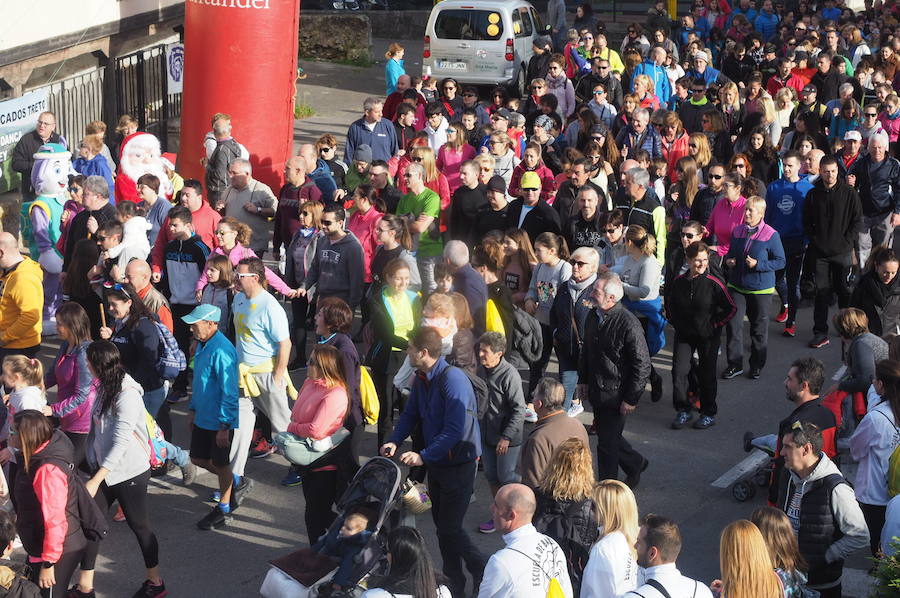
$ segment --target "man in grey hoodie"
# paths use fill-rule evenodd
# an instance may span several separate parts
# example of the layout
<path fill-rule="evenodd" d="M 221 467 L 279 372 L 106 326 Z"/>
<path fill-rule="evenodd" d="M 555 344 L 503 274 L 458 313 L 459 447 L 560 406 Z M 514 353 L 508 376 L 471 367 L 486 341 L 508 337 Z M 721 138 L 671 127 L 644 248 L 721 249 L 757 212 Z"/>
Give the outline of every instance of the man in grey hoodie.
<path fill-rule="evenodd" d="M 318 298 L 337 297 L 347 302 L 351 309 L 355 309 L 362 299 L 364 288 L 364 253 L 359 241 L 352 232 L 345 230 L 345 213 L 343 208 L 333 204 L 323 212 L 321 223 L 325 237 L 319 240 L 314 258 L 305 280 L 298 289 L 298 296 L 304 296 L 309 288 L 316 284 Z"/>
<path fill-rule="evenodd" d="M 846 558 L 855 551 L 867 546 L 869 538 L 866 522 L 853 491 L 833 462 L 822 451 L 823 442 L 821 431 L 812 423 L 797 421 L 782 438 L 782 454 L 785 460 L 785 470 L 782 474 L 777 505 L 787 514 L 798 537 L 800 551 L 809 566 L 807 586 L 820 592 L 821 598 L 840 598 L 843 565 Z"/>

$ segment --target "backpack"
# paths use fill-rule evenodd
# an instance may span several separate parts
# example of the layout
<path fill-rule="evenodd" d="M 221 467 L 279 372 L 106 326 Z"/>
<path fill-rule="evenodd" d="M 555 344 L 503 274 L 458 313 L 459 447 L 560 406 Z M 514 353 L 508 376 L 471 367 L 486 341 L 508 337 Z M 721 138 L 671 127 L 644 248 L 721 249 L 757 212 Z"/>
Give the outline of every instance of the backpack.
<path fill-rule="evenodd" d="M 482 378 L 473 375 L 464 369 L 453 366 L 449 366 L 443 375 L 446 375 L 446 371 L 452 367 L 461 371 L 468 379 L 472 386 L 476 398 L 477 410 L 476 416 L 479 422 L 481 421 L 488 408 L 488 388 L 486 383 Z"/>
<path fill-rule="evenodd" d="M 174 380 L 178 374 L 187 368 L 187 361 L 184 353 L 179 347 L 174 337 L 167 327 L 158 320 L 153 319 L 159 337 L 158 354 L 157 361 L 155 365 L 156 371 L 163 380 Z"/>
<path fill-rule="evenodd" d="M 149 461 L 151 468 L 156 469 L 164 465 L 167 459 L 167 451 L 165 438 L 163 432 L 151 414 L 144 409 L 144 422 L 148 437 Z M 135 435 L 140 441 L 140 438 L 135 431 Z"/>
<path fill-rule="evenodd" d="M 886 473 L 888 495 L 892 498 L 900 494 L 900 442 L 895 447 L 890 456 Z M 895 431 L 895 439 L 900 433 L 900 429 L 884 413 L 879 411 L 883 417 L 891 423 Z"/>
<path fill-rule="evenodd" d="M 380 403 L 378 397 L 376 388 L 370 374 L 368 367 L 360 366 L 360 389 L 361 405 L 366 424 L 376 424 L 378 420 L 380 409 Z"/>
<path fill-rule="evenodd" d="M 46 461 L 54 464 L 67 474 L 69 484 L 73 486 L 76 494 L 77 514 L 85 537 L 90 541 L 98 541 L 104 539 L 108 533 L 108 523 L 104 514 L 88 491 L 84 482 L 75 470 L 74 465 L 58 459 L 53 458 Z"/>
<path fill-rule="evenodd" d="M 528 555 L 521 551 L 511 547 L 507 547 L 508 549 L 523 555 L 534 563 L 549 580 L 548 588 L 544 598 L 565 598 L 565 594 L 558 579 L 549 575 L 543 568 L 540 563 Z"/>

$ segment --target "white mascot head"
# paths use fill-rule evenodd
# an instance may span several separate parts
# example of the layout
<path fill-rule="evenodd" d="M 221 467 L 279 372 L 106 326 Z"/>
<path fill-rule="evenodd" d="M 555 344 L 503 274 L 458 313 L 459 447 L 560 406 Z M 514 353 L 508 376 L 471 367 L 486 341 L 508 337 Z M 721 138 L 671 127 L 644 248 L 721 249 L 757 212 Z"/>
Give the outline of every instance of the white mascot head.
<path fill-rule="evenodd" d="M 33 156 L 35 161 L 31 174 L 31 183 L 38 196 L 53 196 L 64 194 L 68 186 L 68 176 L 72 173 L 71 154 L 61 143 L 49 143 L 41 146 Z"/>
<path fill-rule="evenodd" d="M 146 174 L 155 175 L 160 181 L 159 195 L 166 195 L 170 189 L 170 182 L 163 165 L 160 142 L 154 135 L 143 132 L 138 132 L 126 138 L 123 144 L 120 168 L 135 184 L 139 178 Z"/>

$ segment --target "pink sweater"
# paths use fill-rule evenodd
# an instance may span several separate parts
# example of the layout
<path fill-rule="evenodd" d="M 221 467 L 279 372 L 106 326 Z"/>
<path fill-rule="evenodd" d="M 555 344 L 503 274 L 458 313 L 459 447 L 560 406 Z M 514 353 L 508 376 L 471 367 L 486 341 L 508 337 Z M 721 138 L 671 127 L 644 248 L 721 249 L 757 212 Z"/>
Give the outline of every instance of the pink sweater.
<path fill-rule="evenodd" d="M 244 247 L 238 242 L 231 250 L 228 255 L 231 265 L 236 268 L 241 259 L 254 257 L 258 257 L 252 249 Z M 281 278 L 267 267 L 265 267 L 266 281 L 276 290 L 283 294 L 289 294 L 292 290 Z M 206 268 L 204 268 L 200 278 L 197 283 L 196 288 L 197 291 L 202 291 L 209 281 L 206 272 Z M 218 255 L 225 255 L 224 249 L 220 247 L 216 247 L 209 256 Z"/>
<path fill-rule="evenodd" d="M 462 163 L 475 157 L 475 149 L 470 144 L 466 143 L 457 151 L 450 149 L 447 144 L 440 148 L 437 158 L 437 167 L 446 176 L 451 195 L 461 185 L 460 174 L 460 168 Z"/>
<path fill-rule="evenodd" d="M 746 197 L 740 196 L 738 200 L 733 206 L 725 196 L 721 198 L 714 207 L 706 227 L 710 234 L 716 237 L 716 252 L 723 257 L 728 251 L 733 229 L 743 222 L 743 214 L 746 201 Z"/>
<path fill-rule="evenodd" d="M 372 282 L 371 269 L 371 263 L 378 245 L 379 245 L 376 228 L 381 219 L 383 214 L 371 206 L 369 211 L 363 214 L 358 210 L 354 211 L 350 217 L 346 228 L 355 235 L 361 244 L 364 251 L 364 262 L 365 274 L 364 281 L 368 283 Z"/>
<path fill-rule="evenodd" d="M 297 399 L 292 409 L 290 422 L 287 431 L 299 437 L 320 440 L 330 436 L 339 430 L 343 424 L 347 411 L 349 403 L 347 391 L 343 386 L 327 387 L 323 379 L 307 379 L 302 386 Z"/>

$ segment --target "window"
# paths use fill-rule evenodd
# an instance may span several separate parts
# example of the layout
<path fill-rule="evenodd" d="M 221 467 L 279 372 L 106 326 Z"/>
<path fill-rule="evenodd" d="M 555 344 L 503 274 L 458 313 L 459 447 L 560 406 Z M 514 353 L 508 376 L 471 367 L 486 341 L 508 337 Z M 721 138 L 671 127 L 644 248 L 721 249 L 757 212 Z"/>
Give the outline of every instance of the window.
<path fill-rule="evenodd" d="M 539 34 L 544 32 L 544 27 L 541 20 L 539 15 L 533 7 L 530 10 L 534 25 Z"/>
<path fill-rule="evenodd" d="M 531 19 L 527 8 L 521 8 L 513 12 L 513 25 L 516 32 L 516 37 L 520 38 L 523 37 L 531 37 L 533 30 Z M 521 28 L 516 28 L 516 24 L 521 20 Z"/>
<path fill-rule="evenodd" d="M 434 28 L 436 37 L 442 39 L 481 40 L 496 40 L 501 38 L 503 34 L 503 23 L 501 15 L 493 11 L 459 9 L 461 10 L 445 10 L 440 12 L 435 22 Z"/>

